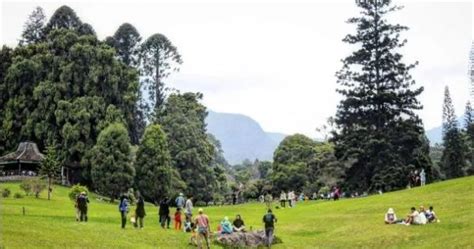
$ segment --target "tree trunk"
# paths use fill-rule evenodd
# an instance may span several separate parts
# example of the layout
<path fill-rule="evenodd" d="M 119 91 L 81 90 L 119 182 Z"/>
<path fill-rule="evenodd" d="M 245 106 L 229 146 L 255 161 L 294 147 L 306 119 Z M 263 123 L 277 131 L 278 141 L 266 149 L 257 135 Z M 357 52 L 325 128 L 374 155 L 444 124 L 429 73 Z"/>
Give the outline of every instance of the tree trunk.
<path fill-rule="evenodd" d="M 48 200 L 50 200 L 51 188 L 51 177 L 48 177 Z"/>

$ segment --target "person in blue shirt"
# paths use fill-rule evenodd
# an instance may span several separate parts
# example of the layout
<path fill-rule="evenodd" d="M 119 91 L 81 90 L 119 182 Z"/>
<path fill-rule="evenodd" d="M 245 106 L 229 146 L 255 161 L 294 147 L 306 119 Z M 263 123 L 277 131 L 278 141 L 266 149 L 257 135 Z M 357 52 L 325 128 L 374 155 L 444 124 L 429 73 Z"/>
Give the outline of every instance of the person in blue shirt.
<path fill-rule="evenodd" d="M 233 227 L 231 222 L 230 222 L 228 217 L 227 216 L 221 221 L 220 226 L 221 224 L 221 234 L 231 234 L 233 231 Z"/>
<path fill-rule="evenodd" d="M 175 203 L 177 208 L 183 209 L 184 205 L 185 207 L 185 202 L 186 200 L 184 198 L 183 193 L 180 193 L 178 197 L 176 198 Z"/>
<path fill-rule="evenodd" d="M 120 198 L 119 206 L 119 210 L 121 214 L 121 228 L 124 229 L 126 224 L 127 218 L 127 214 L 129 210 L 129 201 L 127 196 L 126 195 L 122 195 Z"/>

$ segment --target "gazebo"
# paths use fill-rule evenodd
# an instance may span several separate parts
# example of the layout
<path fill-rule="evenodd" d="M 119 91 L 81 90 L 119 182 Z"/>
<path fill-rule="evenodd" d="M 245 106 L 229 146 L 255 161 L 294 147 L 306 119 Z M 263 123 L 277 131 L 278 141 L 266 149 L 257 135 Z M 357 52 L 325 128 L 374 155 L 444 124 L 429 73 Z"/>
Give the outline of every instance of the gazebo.
<path fill-rule="evenodd" d="M 34 173 L 37 174 L 38 172 L 39 165 L 44 158 L 44 156 L 39 150 L 36 144 L 32 142 L 21 142 L 18 147 L 16 151 L 5 155 L 0 158 L 0 168 L 4 176 L 5 175 L 26 175 Z"/>

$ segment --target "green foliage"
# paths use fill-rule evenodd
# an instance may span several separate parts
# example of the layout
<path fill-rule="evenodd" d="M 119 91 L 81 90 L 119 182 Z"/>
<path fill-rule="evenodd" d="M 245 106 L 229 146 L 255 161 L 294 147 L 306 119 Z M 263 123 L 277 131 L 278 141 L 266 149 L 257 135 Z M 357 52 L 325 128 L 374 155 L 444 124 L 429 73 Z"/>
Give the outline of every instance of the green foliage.
<path fill-rule="evenodd" d="M 427 179 L 431 179 L 431 162 L 425 145 L 423 125 L 420 118 L 414 112 L 422 108 L 417 98 L 423 91 L 422 87 L 413 89 L 415 82 L 409 73 L 417 64 L 405 64 L 402 60 L 403 56 L 397 51 L 406 44 L 406 40 L 401 40 L 400 33 L 408 29 L 404 26 L 389 23 L 386 17 L 391 13 L 401 8 L 391 5 L 390 1 L 357 1 L 357 6 L 361 9 L 360 16 L 348 19 L 348 23 L 356 25 L 357 29 L 355 34 L 348 34 L 342 41 L 352 45 L 356 45 L 356 49 L 353 53 L 342 60 L 344 64 L 342 68 L 336 75 L 340 86 L 337 91 L 344 97 L 338 107 L 335 119 L 336 131 L 332 140 L 335 145 L 335 154 L 339 161 L 348 163 L 345 175 L 345 184 L 348 189 L 365 191 L 378 189 L 389 190 L 404 188 L 408 183 L 407 176 L 412 166 L 419 169 L 424 168 L 427 174 Z"/>
<path fill-rule="evenodd" d="M 162 110 L 165 99 L 164 79 L 168 77 L 173 71 L 177 71 L 182 63 L 181 55 L 179 54 L 177 49 L 166 36 L 159 34 L 154 34 L 145 40 L 145 41 L 141 46 L 141 63 L 145 79 L 145 83 L 149 91 L 150 98 L 152 105 L 154 118 L 157 118 L 158 113 Z"/>
<path fill-rule="evenodd" d="M 446 85 L 445 92 L 443 108 L 443 144 L 444 150 L 440 162 L 440 167 L 446 180 L 449 179 L 463 176 L 466 165 L 465 153 L 467 149 L 460 130 L 458 127 L 458 125 L 454 109 L 450 95 L 448 87 Z"/>
<path fill-rule="evenodd" d="M 469 101 L 466 103 L 464 119 L 465 123 L 465 134 L 466 154 L 466 158 L 468 162 L 467 167 L 466 173 L 469 175 L 474 175 L 474 112 L 472 108 L 471 104 Z"/>
<path fill-rule="evenodd" d="M 44 38 L 43 29 L 45 25 L 46 19 L 46 15 L 45 17 L 44 10 L 40 7 L 36 7 L 34 11 L 30 14 L 24 26 L 24 29 L 22 33 L 22 39 L 20 40 L 20 44 L 22 45 L 40 42 Z"/>
<path fill-rule="evenodd" d="M 99 134 L 96 145 L 93 148 L 91 154 L 91 174 L 93 185 L 99 192 L 113 199 L 118 198 L 121 193 L 126 193 L 133 184 L 133 179 L 135 175 L 135 170 L 132 165 L 131 160 L 130 140 L 126 129 L 124 125 L 120 123 L 113 123 L 108 126 Z"/>
<path fill-rule="evenodd" d="M 39 174 L 47 177 L 48 179 L 48 201 L 50 198 L 51 186 L 52 180 L 53 178 L 58 176 L 60 172 L 60 165 L 58 161 L 56 151 L 54 147 L 52 146 L 47 146 L 46 151 L 46 155 L 44 159 L 42 160 L 39 171 Z"/>
<path fill-rule="evenodd" d="M 45 33 L 48 34 L 53 30 L 56 29 L 68 29 L 72 30 L 77 31 L 81 28 L 82 24 L 82 22 L 73 9 L 72 10 L 69 6 L 63 5 L 56 10 L 51 17 L 44 30 Z"/>
<path fill-rule="evenodd" d="M 36 196 L 34 197 L 39 198 L 40 194 L 45 190 L 47 186 L 45 182 L 42 179 L 38 178 L 31 178 L 33 179 L 23 180 L 25 181 L 21 184 L 27 184 L 29 185 L 29 189 L 31 189 L 31 192 Z"/>
<path fill-rule="evenodd" d="M 24 191 L 26 196 L 29 196 L 32 191 L 32 186 L 28 180 L 23 180 L 20 185 L 20 189 Z"/>
<path fill-rule="evenodd" d="M 178 172 L 182 180 L 186 183 L 187 187 L 186 191 L 193 195 L 198 200 L 209 201 L 213 198 L 211 194 L 215 190 L 217 185 L 215 172 L 212 165 L 215 153 L 214 147 L 207 137 L 205 118 L 207 116 L 206 107 L 201 104 L 202 94 L 198 93 L 174 93 L 170 95 L 160 116 L 160 123 L 168 138 L 168 146 L 172 160 L 172 165 Z"/>
<path fill-rule="evenodd" d="M 86 186 L 83 186 L 79 184 L 76 184 L 72 186 L 68 194 L 69 199 L 74 201 L 81 192 L 85 192 L 87 194 L 89 192 Z"/>
<path fill-rule="evenodd" d="M 10 196 L 11 192 L 12 191 L 8 188 L 4 188 L 2 191 L 2 197 L 7 198 Z"/>
<path fill-rule="evenodd" d="M 138 189 L 145 198 L 155 202 L 160 200 L 165 196 L 169 196 L 171 189 L 171 178 L 172 174 L 171 165 L 171 159 L 168 148 L 168 144 L 165 133 L 163 131 L 160 125 L 155 124 L 147 127 L 138 149 L 135 164 L 136 174 L 135 181 Z"/>
<path fill-rule="evenodd" d="M 24 197 L 23 194 L 19 193 L 21 192 L 16 192 L 13 197 L 16 199 L 19 199 Z"/>
<path fill-rule="evenodd" d="M 1 60 L 0 69 L 0 106 L 2 110 L 0 114 L 0 152 L 10 151 L 16 147 L 20 141 L 30 140 L 36 142 L 41 150 L 48 145 L 56 147 L 59 161 L 64 165 L 84 170 L 85 179 L 78 179 L 90 185 L 90 164 L 86 156 L 96 142 L 99 132 L 109 124 L 115 122 L 124 122 L 131 133 L 137 129 L 134 123 L 134 109 L 138 102 L 139 95 L 138 72 L 117 60 L 114 49 L 98 41 L 96 37 L 88 35 L 82 35 L 75 29 L 77 22 L 71 13 L 66 13 L 57 18 L 53 16 L 50 21 L 50 26 L 55 27 L 46 32 L 44 40 L 24 46 L 17 47 L 13 50 L 3 47 L 0 53 Z M 58 29 L 62 24 L 51 24 L 60 23 L 65 20 L 71 20 L 65 24 L 69 29 Z"/>

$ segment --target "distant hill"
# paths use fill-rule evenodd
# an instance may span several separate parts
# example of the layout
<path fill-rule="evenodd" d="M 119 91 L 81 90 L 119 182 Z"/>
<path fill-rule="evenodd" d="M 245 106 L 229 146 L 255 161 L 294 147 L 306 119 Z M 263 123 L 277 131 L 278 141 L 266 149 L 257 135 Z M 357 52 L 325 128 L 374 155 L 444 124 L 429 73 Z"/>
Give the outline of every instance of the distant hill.
<path fill-rule="evenodd" d="M 442 126 L 438 126 L 438 127 L 433 128 L 426 131 L 426 136 L 427 136 L 429 140 L 431 145 L 433 145 L 436 143 L 440 144 L 441 142 L 442 144 Z M 462 116 L 460 117 L 458 117 L 458 121 L 459 127 L 464 127 L 464 117 Z"/>
<path fill-rule="evenodd" d="M 279 133 L 265 132 L 257 122 L 250 117 L 240 114 L 221 113 L 210 111 L 206 120 L 208 132 L 214 135 L 221 143 L 224 152 L 224 156 L 230 164 L 237 164 L 246 159 L 253 160 L 257 159 L 262 160 L 272 160 L 274 151 L 278 145 L 286 135 Z"/>

